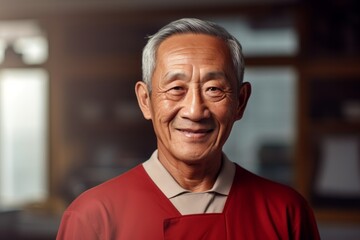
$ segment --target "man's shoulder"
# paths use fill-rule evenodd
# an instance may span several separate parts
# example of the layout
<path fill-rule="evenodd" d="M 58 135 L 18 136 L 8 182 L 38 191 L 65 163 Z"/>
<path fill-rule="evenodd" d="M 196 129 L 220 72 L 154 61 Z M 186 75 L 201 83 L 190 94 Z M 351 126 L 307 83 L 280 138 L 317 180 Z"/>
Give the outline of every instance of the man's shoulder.
<path fill-rule="evenodd" d="M 242 216 L 251 226 L 251 222 L 255 223 L 259 229 L 268 229 L 271 233 L 275 227 L 277 233 L 282 233 L 285 238 L 289 236 L 298 236 L 297 239 L 318 239 L 316 225 L 312 210 L 306 200 L 295 190 L 292 187 L 266 179 L 237 166 L 236 171 L 236 175 L 233 184 L 231 203 L 233 203 L 228 205 L 233 207 L 230 212 L 236 216 Z"/>
<path fill-rule="evenodd" d="M 70 205 L 69 209 L 81 208 L 85 208 L 93 206 L 98 206 L 110 204 L 120 201 L 126 196 L 131 196 L 131 192 L 135 192 L 141 191 L 137 188 L 142 188 L 146 179 L 146 173 L 141 164 L 124 173 L 96 186 L 85 191 L 76 198 Z"/>
<path fill-rule="evenodd" d="M 123 191 L 127 189 L 129 189 L 129 183 L 133 186 L 139 184 L 137 185 L 142 185 L 144 181 L 144 179 L 147 176 L 142 164 L 141 164 L 125 172 L 98 185 L 93 188 L 88 190 L 88 192 L 97 192 L 104 193 L 109 192 L 113 193 L 115 191 Z"/>
<path fill-rule="evenodd" d="M 297 192 L 293 187 L 267 179 L 251 172 L 237 165 L 236 170 L 236 175 L 234 181 L 235 188 L 238 191 L 246 191 L 246 193 L 254 196 L 258 199 L 263 199 L 269 202 L 269 201 L 278 202 L 282 204 L 304 204 L 305 200 L 300 193 Z"/>

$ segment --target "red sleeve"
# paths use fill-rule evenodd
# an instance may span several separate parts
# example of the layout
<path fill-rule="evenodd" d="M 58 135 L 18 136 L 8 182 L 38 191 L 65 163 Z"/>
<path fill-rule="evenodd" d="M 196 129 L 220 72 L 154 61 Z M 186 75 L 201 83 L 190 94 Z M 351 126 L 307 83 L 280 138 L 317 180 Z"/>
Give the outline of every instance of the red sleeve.
<path fill-rule="evenodd" d="M 300 199 L 302 200 L 302 204 L 296 211 L 296 215 L 293 221 L 293 239 L 296 240 L 301 240 L 305 239 L 314 240 L 320 240 L 320 238 L 316 221 L 312 210 L 308 204 L 305 200 L 306 199 Z"/>
<path fill-rule="evenodd" d="M 89 222 L 82 218 L 82 216 L 76 212 L 70 211 L 66 211 L 63 215 L 61 223 L 58 232 L 56 240 L 100 240 L 101 238 L 95 231 L 93 227 Z"/>

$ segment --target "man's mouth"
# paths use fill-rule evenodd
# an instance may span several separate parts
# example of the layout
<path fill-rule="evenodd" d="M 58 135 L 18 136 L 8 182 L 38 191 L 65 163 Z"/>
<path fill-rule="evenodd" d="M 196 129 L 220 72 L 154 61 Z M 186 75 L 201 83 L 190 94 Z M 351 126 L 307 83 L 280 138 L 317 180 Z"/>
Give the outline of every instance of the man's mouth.
<path fill-rule="evenodd" d="M 209 133 L 213 131 L 213 129 L 177 129 L 181 132 L 187 137 L 192 138 L 200 138 L 205 136 Z"/>

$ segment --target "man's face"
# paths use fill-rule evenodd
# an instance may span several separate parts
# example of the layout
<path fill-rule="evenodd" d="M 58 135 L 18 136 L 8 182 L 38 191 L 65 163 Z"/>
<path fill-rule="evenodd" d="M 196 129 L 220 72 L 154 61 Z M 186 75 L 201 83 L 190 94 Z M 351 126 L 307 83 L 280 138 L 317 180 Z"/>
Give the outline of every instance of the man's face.
<path fill-rule="evenodd" d="M 200 34 L 179 34 L 166 39 L 159 47 L 157 54 L 157 62 L 152 79 L 152 91 L 149 97 L 144 101 L 146 106 L 142 108 L 145 118 L 152 120 L 158 143 L 158 150 L 166 155 L 179 160 L 190 162 L 208 158 L 212 158 L 221 156 L 222 147 L 229 135 L 234 122 L 241 118 L 246 102 L 248 93 L 243 94 L 238 85 L 232 66 L 230 54 L 226 45 L 222 40 L 211 36 Z"/>

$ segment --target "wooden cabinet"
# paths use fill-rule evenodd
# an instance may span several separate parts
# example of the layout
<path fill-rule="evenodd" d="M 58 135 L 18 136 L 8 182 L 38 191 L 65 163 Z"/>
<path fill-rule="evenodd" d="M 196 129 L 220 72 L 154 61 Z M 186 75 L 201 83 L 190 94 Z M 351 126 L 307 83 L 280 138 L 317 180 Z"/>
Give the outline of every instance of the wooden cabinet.
<path fill-rule="evenodd" d="M 360 222 L 360 65 L 359 22 L 354 21 L 355 14 L 351 5 L 351 1 L 341 6 L 335 1 L 331 1 L 324 10 L 323 5 L 311 4 L 306 5 L 301 15 L 303 20 L 301 24 L 302 50 L 299 59 L 299 89 L 298 136 L 296 160 L 297 184 L 301 192 L 310 202 L 314 208 L 319 221 L 337 221 Z"/>
<path fill-rule="evenodd" d="M 296 157 L 297 175 L 297 180 L 300 191 L 305 195 L 313 206 L 317 215 L 320 220 L 328 220 L 339 221 L 343 220 L 360 221 L 360 114 L 360 62 L 355 59 L 339 58 L 333 60 L 323 59 L 310 60 L 302 66 L 299 92 L 300 99 L 299 118 L 298 149 Z"/>

